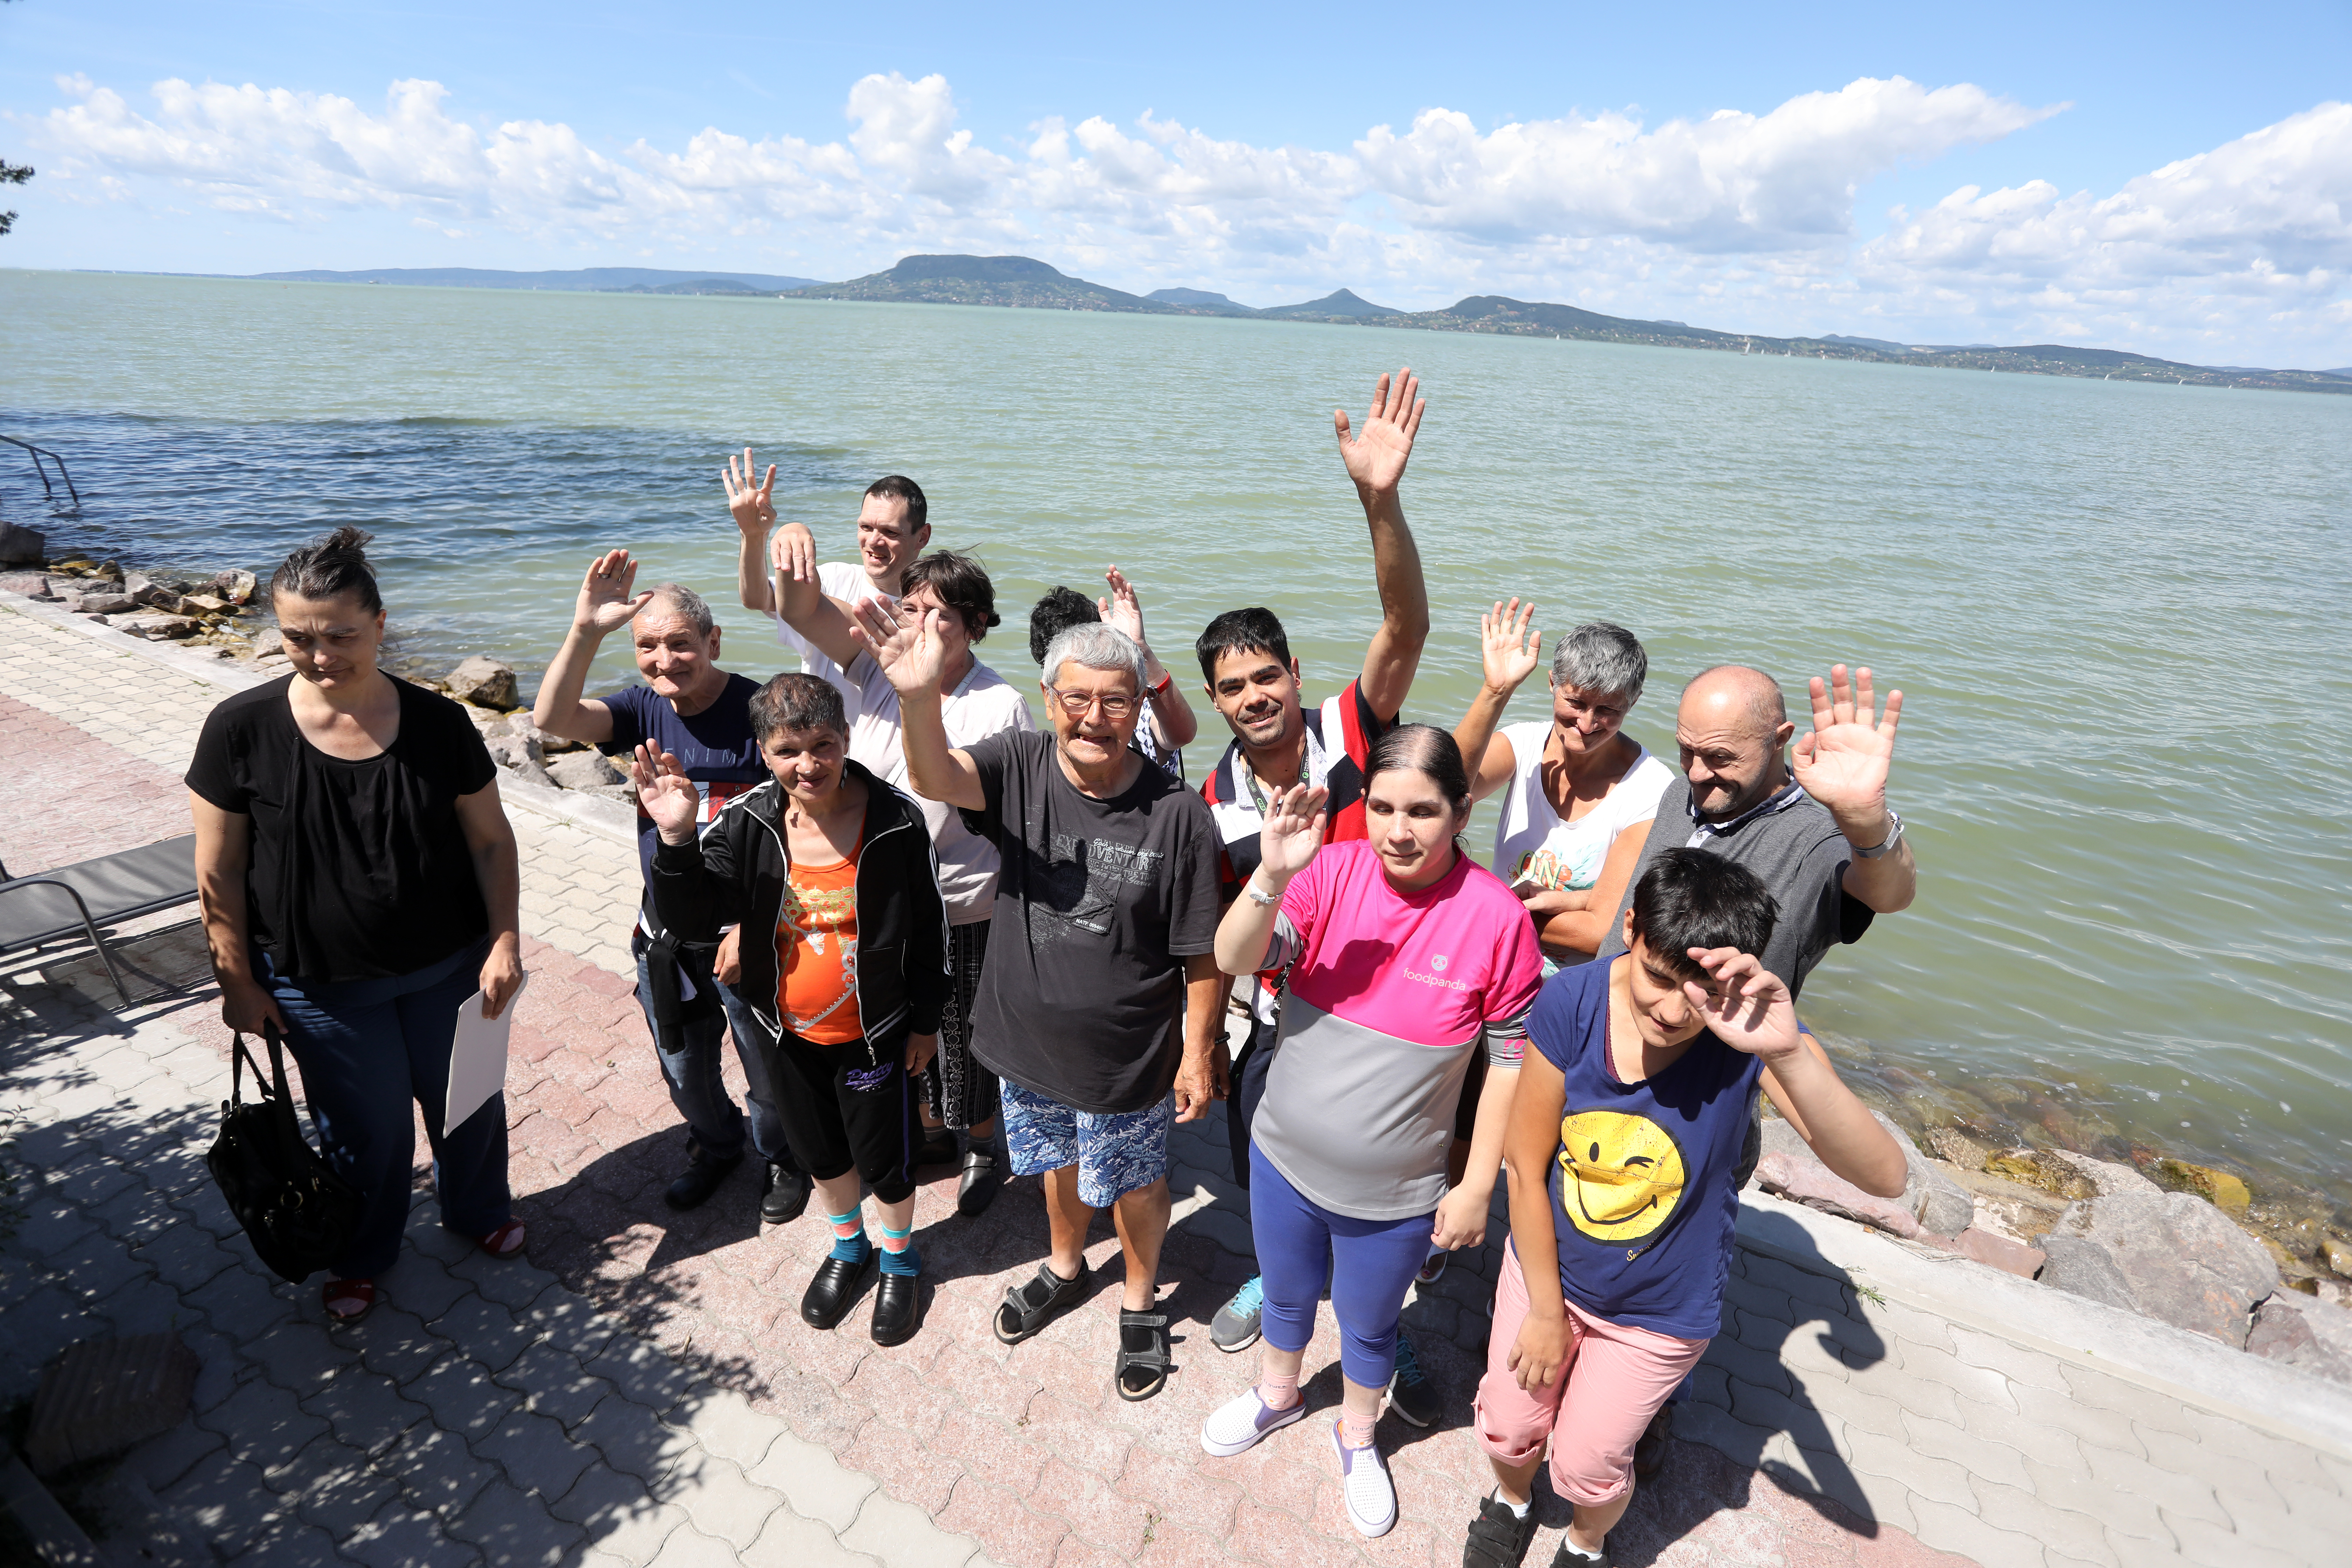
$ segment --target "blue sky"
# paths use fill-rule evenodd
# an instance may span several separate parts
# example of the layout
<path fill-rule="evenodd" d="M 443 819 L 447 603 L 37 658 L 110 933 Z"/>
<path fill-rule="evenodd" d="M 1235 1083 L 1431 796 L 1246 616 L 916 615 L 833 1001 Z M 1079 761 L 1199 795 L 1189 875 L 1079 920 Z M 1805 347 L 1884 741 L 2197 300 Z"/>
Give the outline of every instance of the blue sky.
<path fill-rule="evenodd" d="M 1201 7 L 1155 16 L 1102 6 L 818 8 L 703 4 L 677 22 L 640 6 L 90 5 L 26 0 L 0 6 L 0 152 L 43 173 L 8 198 L 23 214 L 0 265 L 224 271 L 404 265 L 730 267 L 835 279 L 878 268 L 913 249 L 1020 250 L 1121 288 L 1189 284 L 1272 305 L 1347 287 L 1408 309 L 1491 291 L 1761 331 L 1846 331 L 1914 341 L 2088 341 L 2214 363 L 2352 364 L 2352 6 L 2287 4 L 2254 13 L 2180 7 L 1814 8 L 1800 19 L 1756 6 Z"/>

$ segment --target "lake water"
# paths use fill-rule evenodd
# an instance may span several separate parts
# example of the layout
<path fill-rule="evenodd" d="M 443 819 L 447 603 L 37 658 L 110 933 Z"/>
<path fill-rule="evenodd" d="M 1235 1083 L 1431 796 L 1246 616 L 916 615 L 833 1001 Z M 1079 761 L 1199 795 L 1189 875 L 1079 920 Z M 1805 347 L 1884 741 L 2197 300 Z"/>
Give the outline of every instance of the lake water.
<path fill-rule="evenodd" d="M 489 650 L 535 675 L 561 639 L 584 563 L 612 544 L 727 602 L 736 539 L 717 481 L 724 453 L 747 444 L 780 465 L 779 506 L 843 557 L 863 485 L 893 469 L 926 485 L 938 543 L 976 550 L 994 575 L 1008 622 L 982 653 L 1025 685 L 1025 606 L 1055 582 L 1088 585 L 1115 560 L 1142 585 L 1154 637 L 1172 668 L 1210 615 L 1255 602 L 1282 615 L 1318 700 L 1354 670 L 1377 617 L 1364 527 L 1332 447 L 1330 408 L 1362 414 L 1375 373 L 1409 359 L 1432 400 L 1405 498 L 1428 567 L 1435 630 L 1407 714 L 1450 726 L 1477 682 L 1476 610 L 1498 595 L 1533 595 L 1548 632 L 1605 616 L 1645 638 L 1654 675 L 1629 729 L 1670 757 L 1675 691 L 1698 668 L 1736 659 L 1775 671 L 1801 711 L 1803 679 L 1836 660 L 1867 664 L 1907 696 L 1893 789 L 1923 868 L 1918 904 L 1832 955 L 1809 984 L 1806 1013 L 1865 1081 L 1920 1116 L 2119 1155 L 2135 1143 L 2242 1169 L 2265 1197 L 2334 1209 L 2352 1199 L 2352 865 L 2344 749 L 2352 717 L 2342 622 L 2352 599 L 2352 400 L 1332 326 L 940 307 L 418 289 L 0 272 L 0 430 L 64 452 L 87 502 L 52 538 L 132 563 L 266 569 L 292 542 L 341 521 L 373 529 L 401 649 L 436 667 Z M 760 616 L 726 610 L 726 663 L 763 675 L 780 664 Z M 40 487 L 12 448 L 0 449 L 0 510 L 40 524 Z M 1213 712 L 1208 725 L 1190 758 L 1196 781 L 1223 739 Z M 1510 717 L 1545 715 L 1538 680 Z"/>

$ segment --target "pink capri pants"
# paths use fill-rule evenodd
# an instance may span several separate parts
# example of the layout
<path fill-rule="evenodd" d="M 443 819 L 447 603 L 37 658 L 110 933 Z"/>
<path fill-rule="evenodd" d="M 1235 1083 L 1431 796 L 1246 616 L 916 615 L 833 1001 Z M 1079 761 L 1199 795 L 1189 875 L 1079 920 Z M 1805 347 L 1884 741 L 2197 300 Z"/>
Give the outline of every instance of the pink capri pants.
<path fill-rule="evenodd" d="M 1488 1455 L 1504 1466 L 1521 1467 L 1540 1455 L 1549 1438 L 1554 1490 L 1570 1502 L 1591 1507 L 1612 1501 L 1631 1489 L 1633 1447 L 1657 1410 L 1699 1360 L 1709 1341 L 1679 1339 L 1651 1330 L 1610 1322 L 1567 1302 L 1571 1336 L 1566 1362 L 1554 1382 L 1533 1391 L 1522 1390 L 1507 1363 L 1528 1310 L 1528 1295 L 1515 1247 L 1507 1246 L 1498 1279 L 1487 1365 L 1475 1403 L 1478 1441 Z"/>

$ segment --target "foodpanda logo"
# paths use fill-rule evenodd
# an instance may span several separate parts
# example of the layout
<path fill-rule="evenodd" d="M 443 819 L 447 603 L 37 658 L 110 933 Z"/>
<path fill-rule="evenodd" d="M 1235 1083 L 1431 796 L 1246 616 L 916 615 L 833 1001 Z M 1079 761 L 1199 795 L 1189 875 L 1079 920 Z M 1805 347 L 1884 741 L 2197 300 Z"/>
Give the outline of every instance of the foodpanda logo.
<path fill-rule="evenodd" d="M 1433 954 L 1429 961 L 1433 973 L 1424 973 L 1416 972 L 1407 964 L 1404 969 L 1405 977 L 1411 981 L 1455 991 L 1465 991 L 1470 988 L 1462 981 L 1443 977 L 1450 963 L 1448 955 Z"/>

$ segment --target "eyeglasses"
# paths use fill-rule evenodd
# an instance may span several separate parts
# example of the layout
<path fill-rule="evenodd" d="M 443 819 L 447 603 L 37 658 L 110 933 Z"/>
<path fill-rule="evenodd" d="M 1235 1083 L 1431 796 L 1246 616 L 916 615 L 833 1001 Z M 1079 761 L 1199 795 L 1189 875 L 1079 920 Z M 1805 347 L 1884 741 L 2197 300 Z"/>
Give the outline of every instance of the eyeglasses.
<path fill-rule="evenodd" d="M 1105 717 L 1115 722 L 1124 719 L 1138 707 L 1137 699 L 1125 694 L 1072 691 L 1048 687 L 1048 690 L 1057 699 L 1065 713 L 1074 718 L 1084 717 L 1090 709 L 1099 704 Z"/>

